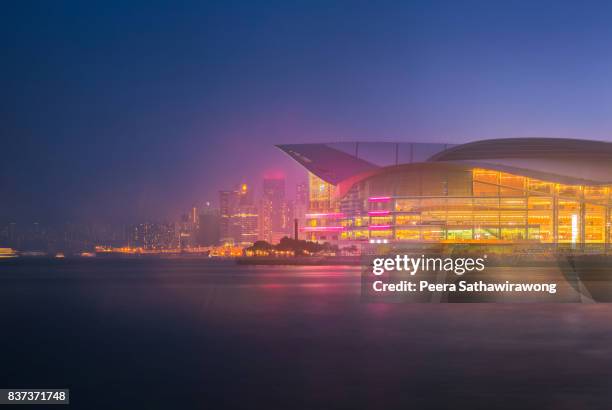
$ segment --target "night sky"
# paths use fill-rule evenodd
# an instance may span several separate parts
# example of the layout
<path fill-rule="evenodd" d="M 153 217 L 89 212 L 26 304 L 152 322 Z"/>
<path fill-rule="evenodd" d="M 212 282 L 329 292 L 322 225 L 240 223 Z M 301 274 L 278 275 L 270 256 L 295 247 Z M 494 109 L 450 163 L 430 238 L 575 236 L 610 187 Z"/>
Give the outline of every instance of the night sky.
<path fill-rule="evenodd" d="M 0 221 L 132 221 L 152 218 L 171 219 L 193 203 L 217 199 L 217 191 L 245 180 L 258 186 L 264 173 L 286 173 L 292 184 L 302 179 L 302 170 L 272 145 L 280 143 L 351 141 L 434 141 L 454 143 L 484 138 L 544 136 L 612 140 L 612 6 L 601 3 L 550 1 L 415 2 L 247 1 L 194 2 L 106 1 L 100 2 L 18 1 L 3 5 L 0 20 L 1 61 L 0 66 Z"/>

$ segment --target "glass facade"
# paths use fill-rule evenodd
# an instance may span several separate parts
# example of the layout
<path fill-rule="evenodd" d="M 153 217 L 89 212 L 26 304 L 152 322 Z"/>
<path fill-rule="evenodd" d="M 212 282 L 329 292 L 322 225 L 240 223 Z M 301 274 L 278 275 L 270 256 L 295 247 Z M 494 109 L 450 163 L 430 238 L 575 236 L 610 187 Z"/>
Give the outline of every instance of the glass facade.
<path fill-rule="evenodd" d="M 341 234 L 345 229 L 344 214 L 338 211 L 339 201 L 335 199 L 336 187 L 330 184 L 313 174 L 309 172 L 309 192 L 308 211 L 305 216 L 306 225 L 302 227 L 302 238 L 313 241 L 336 241 L 341 239 Z"/>
<path fill-rule="evenodd" d="M 314 212 L 317 211 L 329 212 L 335 208 L 334 200 L 335 186 L 326 182 L 312 173 L 309 173 L 309 210 Z"/>
<path fill-rule="evenodd" d="M 312 229 L 306 239 L 314 240 L 333 239 L 378 242 L 407 241 L 438 242 L 527 242 L 569 244 L 585 243 L 608 244 L 611 240 L 610 186 L 567 185 L 494 170 L 478 168 L 465 168 L 455 165 L 435 163 L 422 163 L 396 167 L 356 183 L 343 198 L 334 199 L 334 187 L 311 175 L 311 209 L 321 213 L 317 218 L 307 218 Z"/>

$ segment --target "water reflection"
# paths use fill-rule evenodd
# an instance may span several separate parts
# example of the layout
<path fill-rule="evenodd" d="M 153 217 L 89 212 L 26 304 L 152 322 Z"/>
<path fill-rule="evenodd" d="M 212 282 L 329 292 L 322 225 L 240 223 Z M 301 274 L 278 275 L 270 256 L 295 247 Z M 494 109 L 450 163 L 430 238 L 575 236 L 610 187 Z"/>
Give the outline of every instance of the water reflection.
<path fill-rule="evenodd" d="M 0 264 L 0 317 L 6 334 L 0 341 L 3 386 L 72 387 L 77 408 L 118 408 L 101 393 L 110 388 L 125 392 L 124 401 L 132 408 L 215 408 L 230 407 L 307 408 L 449 408 L 517 408 L 597 408 L 608 408 L 612 401 L 612 306 L 604 304 L 362 304 L 358 267 L 247 267 L 180 259 L 169 261 L 126 260 L 68 261 L 22 261 Z"/>

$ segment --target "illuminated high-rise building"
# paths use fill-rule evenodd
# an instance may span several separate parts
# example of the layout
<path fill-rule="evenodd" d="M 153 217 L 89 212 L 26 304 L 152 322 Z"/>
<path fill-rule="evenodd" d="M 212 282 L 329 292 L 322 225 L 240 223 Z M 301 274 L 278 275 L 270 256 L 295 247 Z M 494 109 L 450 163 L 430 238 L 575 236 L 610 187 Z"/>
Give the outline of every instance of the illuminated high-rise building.
<path fill-rule="evenodd" d="M 261 198 L 259 202 L 259 206 L 258 229 L 259 234 L 258 236 L 258 240 L 262 240 L 271 243 L 272 241 L 272 230 L 271 226 L 272 224 L 271 220 L 272 214 L 272 202 L 266 198 Z"/>
<path fill-rule="evenodd" d="M 284 236 L 288 234 L 290 223 L 290 216 L 288 206 L 285 200 L 285 178 L 266 178 L 263 182 L 263 189 L 260 202 L 259 225 L 259 239 L 272 243 L 276 243 Z"/>
<path fill-rule="evenodd" d="M 252 244 L 257 240 L 258 234 L 258 215 L 253 192 L 245 183 L 242 183 L 237 191 L 237 204 L 232 219 L 232 227 L 234 242 L 240 244 Z"/>
<path fill-rule="evenodd" d="M 258 215 L 253 193 L 249 188 L 247 184 L 243 183 L 233 191 L 220 191 L 220 226 L 221 242 L 226 243 L 230 242 L 236 244 L 252 244 L 257 240 L 258 234 Z"/>

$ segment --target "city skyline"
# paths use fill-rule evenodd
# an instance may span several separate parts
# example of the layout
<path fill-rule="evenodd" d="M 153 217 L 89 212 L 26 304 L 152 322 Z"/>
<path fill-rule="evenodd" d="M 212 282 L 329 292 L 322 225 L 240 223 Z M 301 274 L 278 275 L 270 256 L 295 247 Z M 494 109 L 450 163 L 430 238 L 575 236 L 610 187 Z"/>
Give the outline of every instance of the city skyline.
<path fill-rule="evenodd" d="M 218 203 L 206 202 L 194 204 L 173 221 L 146 221 L 113 229 L 108 226 L 76 225 L 58 231 L 36 222 L 23 228 L 14 222 L 0 226 L 0 245 L 23 251 L 67 250 L 134 253 L 143 250 L 166 250 L 174 252 L 210 252 L 205 247 L 225 246 L 236 247 L 235 251 L 267 253 L 270 246 L 256 243 L 279 244 L 287 237 L 322 244 L 360 249 L 366 244 L 419 243 L 501 243 L 547 244 L 578 246 L 600 245 L 607 249 L 612 241 L 610 209 L 610 159 L 612 143 L 584 140 L 535 138 L 531 139 L 492 139 L 463 144 L 400 143 L 306 144 L 281 145 L 277 147 L 302 166 L 309 182 L 296 184 L 293 197 L 287 194 L 285 178 L 281 174 L 269 175 L 261 180 L 259 192 L 244 182 L 218 192 Z"/>
<path fill-rule="evenodd" d="M 260 190 L 243 182 L 235 184 L 232 188 L 218 191 L 218 201 L 197 201 L 178 215 L 169 215 L 156 219 L 142 218 L 125 223 L 114 221 L 106 223 L 84 222 L 66 222 L 50 225 L 34 221 L 20 222 L 0 222 L 0 248 L 6 247 L 25 252 L 52 254 L 57 251 L 88 254 L 99 247 L 113 249 L 176 250 L 231 245 L 246 247 L 258 241 L 277 243 L 285 236 L 291 237 L 294 233 L 293 221 L 297 219 L 303 224 L 308 199 L 307 184 L 299 183 L 295 190 L 295 197 L 287 192 L 285 178 L 277 173 L 260 180 Z"/>
<path fill-rule="evenodd" d="M 16 2 L 7 6 L 0 18 L 5 64 L 0 84 L 5 98 L 0 99 L 0 134 L 3 158 L 0 164 L 0 220 L 37 221 L 44 223 L 146 219 L 175 215 L 199 199 L 215 201 L 216 192 L 247 176 L 247 183 L 255 186 L 268 173 L 283 172 L 291 188 L 298 182 L 300 168 L 274 148 L 275 144 L 350 141 L 408 141 L 458 143 L 488 138 L 521 137 L 568 137 L 612 141 L 611 88 L 612 59 L 607 51 L 612 41 L 609 4 L 562 2 L 484 2 L 336 3 L 187 2 L 183 5 L 138 2 L 41 3 Z"/>

